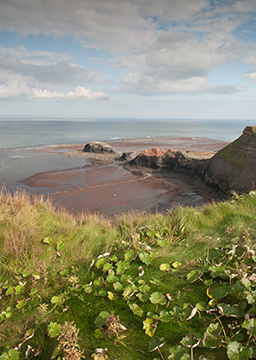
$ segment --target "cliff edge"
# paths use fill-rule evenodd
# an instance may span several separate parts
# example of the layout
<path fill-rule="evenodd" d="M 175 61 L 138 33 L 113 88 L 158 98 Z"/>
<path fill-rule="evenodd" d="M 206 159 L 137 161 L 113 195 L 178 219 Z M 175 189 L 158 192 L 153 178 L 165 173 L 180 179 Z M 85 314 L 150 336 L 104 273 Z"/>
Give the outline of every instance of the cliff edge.
<path fill-rule="evenodd" d="M 190 158 L 180 151 L 161 149 L 149 149 L 142 152 L 129 163 L 132 165 L 157 169 L 165 169 L 174 171 L 185 172 L 190 175 L 198 176 L 206 183 L 216 187 L 225 192 L 232 190 L 239 191 L 248 191 L 256 189 L 256 127 L 247 126 L 244 130 L 242 135 L 237 139 L 219 151 L 211 159 L 202 159 Z"/>
<path fill-rule="evenodd" d="M 223 190 L 225 191 L 229 190 L 244 191 L 256 189 L 256 127 L 247 126 L 240 137 L 228 145 L 218 152 L 210 159 L 205 162 L 205 166 L 203 177 L 208 183 L 215 184 Z"/>

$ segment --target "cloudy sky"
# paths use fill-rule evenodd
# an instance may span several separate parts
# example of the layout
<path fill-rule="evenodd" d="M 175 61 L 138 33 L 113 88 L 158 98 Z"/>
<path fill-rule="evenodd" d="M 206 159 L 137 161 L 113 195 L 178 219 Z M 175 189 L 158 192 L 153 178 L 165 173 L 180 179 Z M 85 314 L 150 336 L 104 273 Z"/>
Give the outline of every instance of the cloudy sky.
<path fill-rule="evenodd" d="M 250 0 L 48 0 L 0 0 L 0 118 L 12 117 L 31 118 L 146 118 L 236 119 L 256 119 L 256 0 Z"/>

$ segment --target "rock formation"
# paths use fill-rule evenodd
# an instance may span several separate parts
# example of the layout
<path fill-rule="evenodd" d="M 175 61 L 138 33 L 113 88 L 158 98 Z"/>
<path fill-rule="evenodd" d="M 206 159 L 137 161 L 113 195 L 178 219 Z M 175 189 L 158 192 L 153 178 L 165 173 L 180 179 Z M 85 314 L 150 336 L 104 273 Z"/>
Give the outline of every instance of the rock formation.
<path fill-rule="evenodd" d="M 83 152 L 95 153 L 102 154 L 114 154 L 116 153 L 110 145 L 106 143 L 97 141 L 93 141 L 88 143 L 84 146 Z"/>
<path fill-rule="evenodd" d="M 154 169 L 159 169 L 163 168 L 168 170 L 182 171 L 194 176 L 195 175 L 199 176 L 207 183 L 216 186 L 221 190 L 226 192 L 231 190 L 240 191 L 248 191 L 256 189 L 256 127 L 246 127 L 241 136 L 236 140 L 218 152 L 210 159 L 199 160 L 186 157 L 182 152 L 169 149 L 151 149 L 143 151 L 133 160 L 129 163 L 132 165 L 147 167 Z"/>
<path fill-rule="evenodd" d="M 121 161 L 132 161 L 137 155 L 137 151 L 132 151 L 128 152 L 123 152 L 121 157 L 120 158 Z"/>
<path fill-rule="evenodd" d="M 153 169 L 157 169 L 162 168 L 172 170 L 179 170 L 187 168 L 190 165 L 188 165 L 191 161 L 183 155 L 182 151 L 178 151 L 171 149 L 164 149 L 155 148 L 142 151 L 135 159 L 130 162 L 132 166 L 133 165 L 144 167 L 148 167 Z"/>
<path fill-rule="evenodd" d="M 206 181 L 212 184 L 216 184 L 220 188 L 225 191 L 229 190 L 242 191 L 248 191 L 256 188 L 256 127 L 247 126 L 244 130 L 242 135 L 237 139 L 222 149 L 206 162 L 204 171 L 203 172 L 203 176 Z"/>

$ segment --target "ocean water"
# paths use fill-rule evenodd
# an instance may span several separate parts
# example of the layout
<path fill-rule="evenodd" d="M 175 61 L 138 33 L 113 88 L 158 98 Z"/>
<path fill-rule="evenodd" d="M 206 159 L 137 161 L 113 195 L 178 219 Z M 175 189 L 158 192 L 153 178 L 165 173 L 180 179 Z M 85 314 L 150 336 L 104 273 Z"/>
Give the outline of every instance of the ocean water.
<path fill-rule="evenodd" d="M 22 188 L 22 180 L 36 173 L 46 171 L 59 170 L 72 167 L 83 166 L 88 164 L 88 160 L 77 157 L 70 158 L 62 154 L 43 154 L 33 151 L 34 148 L 48 145 L 71 144 L 84 144 L 91 140 L 108 141 L 122 139 L 133 139 L 171 137 L 200 137 L 228 141 L 233 141 L 242 134 L 243 129 L 247 126 L 256 126 L 256 121 L 240 120 L 172 120 L 151 119 L 149 120 L 123 119 L 91 119 L 69 120 L 6 120 L 2 119 L 0 122 L 0 188 L 3 184 L 11 191 L 17 187 Z"/>
<path fill-rule="evenodd" d="M 220 140 L 231 141 L 240 136 L 243 130 L 247 125 L 256 126 L 256 121 L 248 120 L 163 120 L 160 119 L 140 120 L 117 119 L 113 120 L 106 119 L 62 120 L 0 120 L 0 149 L 11 149 L 35 147 L 49 145 L 83 143 L 93 140 L 108 141 L 115 139 L 121 139 L 155 137 L 202 137 Z"/>

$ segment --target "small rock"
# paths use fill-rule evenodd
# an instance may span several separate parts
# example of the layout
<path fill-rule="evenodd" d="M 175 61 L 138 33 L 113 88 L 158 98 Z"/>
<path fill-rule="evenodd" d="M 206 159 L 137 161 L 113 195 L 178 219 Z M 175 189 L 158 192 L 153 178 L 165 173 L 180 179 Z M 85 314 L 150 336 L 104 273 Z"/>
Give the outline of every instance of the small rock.
<path fill-rule="evenodd" d="M 87 143 L 84 147 L 83 152 L 96 153 L 104 154 L 105 153 L 110 154 L 114 154 L 116 153 L 113 149 L 109 144 L 103 142 L 94 141 Z"/>

